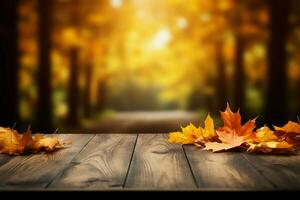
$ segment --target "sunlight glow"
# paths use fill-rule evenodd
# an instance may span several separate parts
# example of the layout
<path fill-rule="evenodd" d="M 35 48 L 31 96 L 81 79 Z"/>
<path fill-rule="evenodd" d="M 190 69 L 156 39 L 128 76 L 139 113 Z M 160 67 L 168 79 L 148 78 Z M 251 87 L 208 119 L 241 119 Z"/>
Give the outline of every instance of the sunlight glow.
<path fill-rule="evenodd" d="M 177 26 L 181 29 L 185 29 L 188 25 L 188 24 L 187 20 L 183 17 L 179 17 L 181 18 L 178 18 L 177 22 Z"/>
<path fill-rule="evenodd" d="M 162 28 L 155 34 L 153 38 L 150 42 L 148 46 L 150 50 L 156 50 L 164 48 L 172 39 L 172 35 L 168 29 L 166 28 Z"/>
<path fill-rule="evenodd" d="M 120 8 L 122 6 L 123 2 L 123 0 L 111 0 L 111 3 L 112 7 L 116 8 Z"/>

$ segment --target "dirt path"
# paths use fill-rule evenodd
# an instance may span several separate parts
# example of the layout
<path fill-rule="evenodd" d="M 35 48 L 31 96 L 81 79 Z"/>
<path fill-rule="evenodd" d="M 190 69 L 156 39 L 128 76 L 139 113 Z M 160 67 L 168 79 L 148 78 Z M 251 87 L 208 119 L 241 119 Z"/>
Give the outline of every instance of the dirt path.
<path fill-rule="evenodd" d="M 84 131 L 85 130 L 89 132 L 114 133 L 159 133 L 179 130 L 180 126 L 183 126 L 189 123 L 189 122 L 198 123 L 198 116 L 194 113 L 182 111 L 165 111 L 161 112 L 120 112 L 115 115 L 100 122 L 95 124 L 88 127 L 84 127 Z"/>

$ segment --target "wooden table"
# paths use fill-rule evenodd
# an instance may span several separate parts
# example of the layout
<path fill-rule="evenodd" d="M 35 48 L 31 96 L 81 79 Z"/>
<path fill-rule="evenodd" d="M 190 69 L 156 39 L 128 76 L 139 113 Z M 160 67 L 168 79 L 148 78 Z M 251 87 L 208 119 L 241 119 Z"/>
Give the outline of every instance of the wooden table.
<path fill-rule="evenodd" d="M 72 141 L 72 146 L 52 153 L 42 153 L 34 155 L 18 156 L 0 155 L 0 190 L 102 190 L 228 190 L 300 190 L 300 154 L 288 156 L 260 155 L 236 152 L 212 153 L 208 151 L 203 151 L 193 146 L 184 146 L 167 143 L 167 134 L 61 134 L 59 139 Z"/>

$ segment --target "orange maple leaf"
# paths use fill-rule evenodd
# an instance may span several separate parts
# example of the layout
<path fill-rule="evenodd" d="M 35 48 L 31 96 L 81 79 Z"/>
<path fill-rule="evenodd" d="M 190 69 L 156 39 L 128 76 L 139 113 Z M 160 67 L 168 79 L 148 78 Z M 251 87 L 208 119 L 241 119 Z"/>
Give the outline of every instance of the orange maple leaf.
<path fill-rule="evenodd" d="M 219 141 L 215 142 L 209 142 L 205 143 L 205 148 L 203 148 L 207 150 L 211 150 L 214 152 L 225 150 L 226 150 L 239 147 L 245 143 L 252 141 L 255 137 L 254 131 L 255 127 L 255 120 L 249 120 L 246 124 L 242 125 L 241 122 L 241 116 L 238 110 L 235 114 L 232 110 L 231 110 L 229 105 L 227 103 L 227 107 L 225 111 L 221 113 L 221 119 L 222 119 L 224 123 L 223 127 L 219 128 L 216 132 L 218 136 Z"/>
<path fill-rule="evenodd" d="M 244 143 L 245 143 L 244 137 L 239 135 L 234 132 L 216 131 L 218 136 L 218 139 L 222 142 L 209 142 L 205 143 L 205 150 L 211 150 L 214 152 L 216 152 L 224 150 L 228 150 L 234 148 L 239 147 Z"/>
<path fill-rule="evenodd" d="M 241 116 L 239 110 L 235 113 L 231 111 L 229 104 L 227 104 L 227 107 L 225 111 L 223 112 L 221 112 L 221 119 L 222 119 L 224 123 L 223 127 L 219 128 L 219 131 L 224 131 L 228 133 L 236 134 L 239 136 L 243 136 L 244 140 L 248 142 L 253 140 L 255 139 L 255 135 L 254 130 L 256 126 L 255 123 L 255 119 L 249 120 L 246 124 L 242 125 L 241 122 Z"/>

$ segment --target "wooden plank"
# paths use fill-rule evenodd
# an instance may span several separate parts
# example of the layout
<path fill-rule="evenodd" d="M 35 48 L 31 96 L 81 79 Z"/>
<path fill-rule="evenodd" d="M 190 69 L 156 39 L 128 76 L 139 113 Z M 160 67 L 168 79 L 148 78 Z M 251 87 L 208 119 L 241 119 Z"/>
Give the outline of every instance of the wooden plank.
<path fill-rule="evenodd" d="M 0 154 L 0 167 L 4 164 L 8 162 L 10 160 L 14 158 L 14 156 L 5 154 Z"/>
<path fill-rule="evenodd" d="M 249 154 L 245 154 L 244 157 L 267 179 L 277 188 L 287 190 L 300 189 L 300 155 L 267 155 Z"/>
<path fill-rule="evenodd" d="M 231 152 L 213 153 L 209 151 L 200 150 L 200 149 L 194 146 L 184 146 L 185 151 L 194 175 L 197 182 L 198 187 L 202 189 L 245 189 L 256 190 L 269 189 L 273 188 L 271 184 L 255 170 L 249 162 L 244 158 L 240 152 Z"/>
<path fill-rule="evenodd" d="M 140 134 L 138 138 L 133 158 L 129 171 L 127 180 L 125 184 L 125 188 L 144 189 L 153 189 L 157 190 L 170 189 L 189 189 L 196 188 L 195 182 L 190 169 L 182 148 L 180 145 L 173 144 L 167 143 L 167 136 L 164 134 Z"/>
<path fill-rule="evenodd" d="M 137 138 L 136 134 L 100 134 L 95 136 L 83 150 L 74 158 L 69 167 L 60 174 L 49 187 L 57 189 L 61 188 L 68 189 L 74 189 L 78 188 L 83 189 L 97 189 L 112 188 L 114 189 L 123 187 L 130 162 L 132 156 L 135 143 Z"/>
<path fill-rule="evenodd" d="M 41 153 L 34 155 L 22 156 L 18 156 L 8 162 L 0 167 L 0 189 L 10 189 L 14 188 L 21 189 L 33 189 L 35 188 L 40 189 L 45 187 L 61 170 L 65 168 L 74 157 L 87 143 L 94 135 L 86 134 L 85 135 L 79 134 L 61 134 L 57 136 L 62 140 L 68 140 L 72 141 L 72 145 L 70 147 L 63 149 L 50 153 Z"/>

